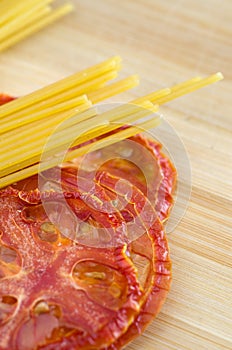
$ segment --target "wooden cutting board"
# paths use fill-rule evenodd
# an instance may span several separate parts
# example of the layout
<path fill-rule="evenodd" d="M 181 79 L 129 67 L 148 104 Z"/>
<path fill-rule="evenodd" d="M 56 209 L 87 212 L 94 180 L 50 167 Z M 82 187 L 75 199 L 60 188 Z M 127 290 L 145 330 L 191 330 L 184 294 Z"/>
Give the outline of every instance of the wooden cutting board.
<path fill-rule="evenodd" d="M 192 192 L 186 214 L 176 228 L 168 233 L 173 264 L 173 283 L 169 296 L 160 314 L 143 335 L 128 346 L 127 350 L 143 350 L 196 349 L 207 350 L 232 349 L 232 218 L 232 161 L 231 104 L 232 4 L 231 0 L 177 0 L 173 1 L 151 0 L 97 0 L 71 0 L 76 6 L 76 11 L 59 22 L 5 52 L 0 54 L 0 89 L 11 94 L 22 95 L 118 53 L 124 58 L 122 77 L 137 72 L 142 79 L 139 87 L 114 99 L 114 101 L 124 102 L 132 98 L 198 75 L 205 75 L 220 71 L 226 76 L 224 81 L 174 101 L 161 108 L 162 113 L 182 140 L 188 154 L 192 171 Z M 174 140 L 172 145 L 168 147 L 171 154 L 177 145 Z M 177 195 L 184 200 L 184 192 Z"/>

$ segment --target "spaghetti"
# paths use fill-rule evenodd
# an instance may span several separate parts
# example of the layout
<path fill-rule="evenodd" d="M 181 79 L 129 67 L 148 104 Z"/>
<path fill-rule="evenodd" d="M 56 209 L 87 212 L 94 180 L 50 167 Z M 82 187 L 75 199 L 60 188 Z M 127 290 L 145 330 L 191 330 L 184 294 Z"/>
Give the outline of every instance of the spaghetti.
<path fill-rule="evenodd" d="M 90 108 L 92 105 L 133 87 L 138 84 L 138 76 L 132 76 L 119 81 L 107 84 L 112 79 L 116 77 L 121 66 L 121 58 L 117 56 L 104 62 L 84 70 L 71 76 L 0 107 L 0 146 L 1 150 L 0 169 L 0 188 L 35 174 L 39 171 L 39 163 L 45 145 L 52 134 L 56 132 L 56 139 L 51 142 L 46 150 L 54 154 L 60 153 L 67 145 L 78 146 L 78 149 L 72 150 L 66 154 L 65 161 L 84 154 L 90 149 L 85 143 L 91 140 L 96 139 L 90 146 L 99 149 L 104 144 L 112 144 L 119 140 L 135 135 L 141 128 L 146 130 L 159 124 L 159 117 L 154 115 L 159 106 L 178 97 L 224 78 L 220 72 L 206 78 L 197 77 L 169 88 L 163 89 L 134 100 L 129 103 L 99 114 L 94 108 Z M 56 157 L 48 163 L 43 165 L 44 170 L 59 164 L 60 158 Z M 55 132 L 57 125 L 60 125 L 60 130 Z M 127 124 L 126 130 L 119 128 Z M 108 136 L 110 132 L 114 132 L 116 134 Z M 151 116 L 146 121 L 142 118 Z M 104 143 L 97 138 L 104 138 Z M 80 135 L 77 139 L 76 135 Z"/>
<path fill-rule="evenodd" d="M 12 0 L 0 0 L 0 24 L 1 28 L 0 37 L 0 51 L 3 51 L 8 48 L 27 37 L 42 29 L 46 26 L 52 23 L 73 10 L 73 7 L 71 3 L 65 4 L 55 9 L 51 5 L 55 0 L 26 0 L 22 1 Z"/>

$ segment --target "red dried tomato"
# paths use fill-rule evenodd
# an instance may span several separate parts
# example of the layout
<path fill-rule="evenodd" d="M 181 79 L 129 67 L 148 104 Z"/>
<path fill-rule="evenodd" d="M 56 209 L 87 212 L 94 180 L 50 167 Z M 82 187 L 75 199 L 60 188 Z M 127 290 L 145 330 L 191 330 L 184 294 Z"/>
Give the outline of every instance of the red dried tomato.
<path fill-rule="evenodd" d="M 137 237 L 127 246 L 130 253 L 130 258 L 138 271 L 138 277 L 143 293 L 142 306 L 137 316 L 126 332 L 109 347 L 109 349 L 119 349 L 141 333 L 157 314 L 165 300 L 171 283 L 171 264 L 169 255 L 167 242 L 162 225 L 155 211 L 146 198 L 137 187 L 133 186 L 129 183 L 125 182 L 121 182 L 121 187 L 117 186 L 119 179 L 105 172 L 98 172 L 96 178 L 99 185 L 106 189 L 108 198 L 113 199 L 117 198 L 118 203 L 123 203 L 118 192 L 116 197 L 111 194 L 121 189 L 122 197 L 132 189 L 134 190 L 129 201 L 127 197 L 126 205 L 121 212 L 124 219 L 128 222 L 136 216 L 139 217 L 145 205 L 145 212 L 140 220 L 144 223 L 146 218 L 147 233 Z M 78 183 L 76 177 L 72 172 L 63 172 L 64 189 L 76 190 Z M 94 193 L 101 194 L 95 183 Z M 83 180 L 80 184 L 86 185 Z M 102 207 L 96 207 L 102 211 Z M 92 206 L 96 205 L 93 201 Z M 87 189 L 91 188 L 87 185 Z M 82 188 L 81 191 L 86 190 Z"/>
<path fill-rule="evenodd" d="M 1 303 L 0 314 L 0 326 L 1 332 L 4 336 L 0 338 L 0 349 L 22 350 L 40 348 L 48 349 L 52 347 L 66 349 L 96 349 L 110 344 L 127 330 L 128 326 L 132 323 L 140 307 L 142 295 L 133 264 L 127 256 L 127 246 L 122 244 L 114 248 L 93 248 L 81 245 L 66 237 L 50 222 L 40 203 L 38 192 L 33 197 L 31 193 L 21 192 L 9 188 L 0 192 L 1 221 L 0 225 L 1 239 L 0 243 L 3 268 L 1 269 L 0 290 Z M 50 197 L 46 197 L 55 210 L 62 218 L 62 225 L 72 233 L 76 232 L 75 224 L 57 199 L 56 193 L 51 193 Z M 101 222 L 107 219 L 107 213 L 97 220 Z M 91 212 L 91 221 L 95 221 L 93 210 Z M 35 199 L 37 195 L 37 204 Z M 86 221 L 90 220 L 89 216 Z"/>
<path fill-rule="evenodd" d="M 0 330 L 4 337 L 0 338 L 0 350 L 42 349 L 46 350 L 99 349 L 118 350 L 143 331 L 147 325 L 159 311 L 165 299 L 171 283 L 171 266 L 167 242 L 160 219 L 165 221 L 171 206 L 176 174 L 171 162 L 162 154 L 160 145 L 139 135 L 129 139 L 142 146 L 142 152 L 135 152 L 135 158 L 142 160 L 145 166 L 142 172 L 139 166 L 127 157 L 122 160 L 117 158 L 104 162 L 92 176 L 92 182 L 85 181 L 82 175 L 91 175 L 92 170 L 84 167 L 79 174 L 81 158 L 65 165 L 62 171 L 62 181 L 63 195 L 71 210 L 72 215 L 59 200 L 60 193 L 52 192 L 42 193 L 36 189 L 38 185 L 36 176 L 20 182 L 16 186 L 0 191 L 1 222 L 0 229 Z M 86 224 L 92 225 L 95 235 L 101 227 L 103 248 L 95 248 L 81 244 L 81 239 L 86 236 Z M 60 212 L 59 225 L 69 233 L 64 235 L 49 220 L 40 199 L 50 204 L 56 214 Z M 134 228 L 132 232 L 117 229 L 124 224 Z M 45 172 L 45 177 L 54 179 L 55 169 Z M 103 158 L 110 151 L 107 147 L 100 152 Z M 149 191 L 153 193 L 152 204 L 146 197 Z M 146 161 L 149 157 L 148 152 L 154 160 L 150 163 Z M 124 158 L 128 150 L 121 148 Z M 109 247 L 111 241 L 117 247 Z M 91 155 L 93 161 L 95 157 L 94 151 Z M 81 222 L 75 222 L 77 217 Z M 87 191 L 92 187 L 92 192 Z"/>
<path fill-rule="evenodd" d="M 0 93 L 0 105 L 2 105 L 15 99 L 15 98 L 6 94 Z"/>
<path fill-rule="evenodd" d="M 161 223 L 159 219 L 154 220 L 154 215 L 157 215 L 148 201 L 146 207 L 147 218 L 148 222 L 146 224 L 148 228 L 148 232 L 137 238 L 132 242 L 129 245 L 130 256 L 134 265 L 138 271 L 138 277 L 144 294 L 143 297 L 143 303 L 138 315 L 125 333 L 112 344 L 104 349 L 111 350 L 121 349 L 126 344 L 143 332 L 146 327 L 158 313 L 166 298 L 171 285 L 171 265 L 167 240 Z M 112 189 L 112 184 L 116 179 L 111 177 L 109 174 L 101 174 L 100 179 L 101 183 L 105 186 Z M 134 186 L 134 198 L 137 198 L 134 202 L 135 207 L 144 200 L 142 193 Z M 138 208 L 137 212 L 139 216 L 140 209 Z"/>
<path fill-rule="evenodd" d="M 168 216 L 173 202 L 173 196 L 176 180 L 176 171 L 171 162 L 161 151 L 161 144 L 139 134 L 131 138 L 117 143 L 117 145 L 107 146 L 100 150 L 90 153 L 86 156 L 77 158 L 63 166 L 66 172 L 72 173 L 79 176 L 91 178 L 91 172 L 93 179 L 97 173 L 104 171 L 128 181 L 139 188 L 148 198 L 151 203 L 155 208 L 161 221 L 165 221 Z M 77 179 L 72 181 L 76 185 Z"/>

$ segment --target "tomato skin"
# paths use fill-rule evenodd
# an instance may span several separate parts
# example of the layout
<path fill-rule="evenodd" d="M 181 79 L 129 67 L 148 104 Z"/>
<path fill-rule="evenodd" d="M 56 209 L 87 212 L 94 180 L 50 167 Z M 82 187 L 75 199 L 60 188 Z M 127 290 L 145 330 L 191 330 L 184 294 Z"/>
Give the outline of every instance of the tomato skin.
<path fill-rule="evenodd" d="M 157 257 L 157 261 L 155 262 L 156 270 L 159 271 L 156 276 L 156 280 L 151 290 L 143 304 L 140 311 L 138 315 L 125 333 L 109 346 L 101 349 L 108 350 L 118 350 L 124 348 L 124 346 L 143 333 L 146 328 L 152 321 L 156 317 L 163 305 L 166 299 L 171 286 L 172 277 L 171 276 L 171 264 L 170 257 L 166 253 L 168 248 L 165 236 L 160 247 L 157 242 L 156 248 L 159 253 L 159 257 Z M 166 249 L 163 248 L 166 246 Z"/>
<path fill-rule="evenodd" d="M 169 158 L 162 153 L 162 146 L 160 143 L 146 137 L 141 134 L 131 137 L 131 139 L 139 143 L 149 150 L 156 158 L 161 170 L 163 176 L 159 188 L 157 198 L 157 202 L 155 208 L 158 214 L 161 221 L 165 221 L 169 215 L 171 208 L 173 204 L 173 196 L 175 191 L 177 174 L 174 166 L 169 159 Z"/>

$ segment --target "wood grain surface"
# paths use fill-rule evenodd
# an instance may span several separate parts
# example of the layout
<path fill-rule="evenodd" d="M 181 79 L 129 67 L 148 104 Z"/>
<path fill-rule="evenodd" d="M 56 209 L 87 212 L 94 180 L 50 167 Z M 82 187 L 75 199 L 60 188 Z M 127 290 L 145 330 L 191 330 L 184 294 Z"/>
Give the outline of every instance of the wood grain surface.
<path fill-rule="evenodd" d="M 186 215 L 175 229 L 168 234 L 173 264 L 173 282 L 169 296 L 161 312 L 144 334 L 125 348 L 129 350 L 149 350 L 190 349 L 209 350 L 232 349 L 232 169 L 231 97 L 232 11 L 232 1 L 225 0 L 71 0 L 76 6 L 75 12 L 57 23 L 15 46 L 0 55 L 0 90 L 17 95 L 22 95 L 95 63 L 117 54 L 122 56 L 124 65 L 121 77 L 135 73 L 140 75 L 141 83 L 138 88 L 117 97 L 114 101 L 124 102 L 132 98 L 198 75 L 207 75 L 221 70 L 225 77 L 224 81 L 201 90 L 172 102 L 162 107 L 161 111 L 183 141 L 189 157 L 192 171 L 192 191 Z"/>

